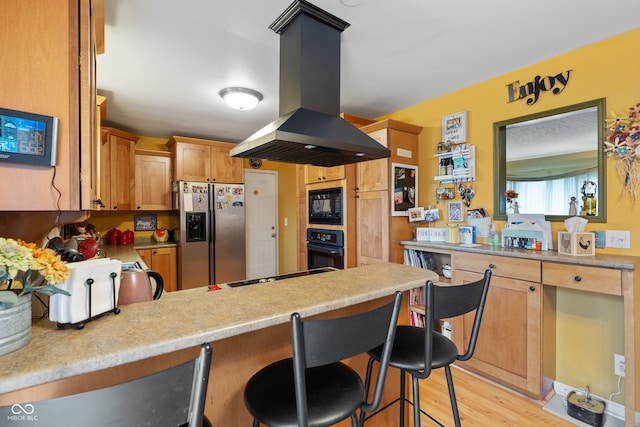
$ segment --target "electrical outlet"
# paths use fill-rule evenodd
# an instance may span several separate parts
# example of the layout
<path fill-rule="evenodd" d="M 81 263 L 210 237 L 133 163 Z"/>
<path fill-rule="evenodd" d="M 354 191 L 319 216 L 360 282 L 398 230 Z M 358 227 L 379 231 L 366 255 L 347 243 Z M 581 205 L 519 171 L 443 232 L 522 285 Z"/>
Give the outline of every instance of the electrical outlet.
<path fill-rule="evenodd" d="M 620 376 L 624 377 L 625 375 L 625 359 L 624 355 L 616 354 L 614 354 L 614 374 Z"/>
<path fill-rule="evenodd" d="M 606 248 L 617 248 L 630 249 L 630 231 L 626 230 L 606 230 L 605 234 L 606 238 Z"/>

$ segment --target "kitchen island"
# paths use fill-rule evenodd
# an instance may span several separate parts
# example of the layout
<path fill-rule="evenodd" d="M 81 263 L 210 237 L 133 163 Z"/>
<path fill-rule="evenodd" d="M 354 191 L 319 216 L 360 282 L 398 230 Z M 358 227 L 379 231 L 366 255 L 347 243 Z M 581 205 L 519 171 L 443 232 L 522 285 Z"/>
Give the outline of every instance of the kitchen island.
<path fill-rule="evenodd" d="M 201 342 L 210 342 L 214 348 L 205 413 L 215 426 L 250 425 L 250 417 L 243 404 L 242 391 L 248 378 L 264 365 L 291 355 L 289 318 L 292 312 L 299 312 L 302 317 L 345 314 L 376 306 L 389 299 L 396 290 L 404 291 L 421 286 L 429 279 L 438 281 L 437 275 L 429 271 L 397 264 L 378 264 L 272 282 L 216 291 L 200 288 L 164 294 L 159 300 L 121 307 L 120 315 L 109 314 L 90 322 L 81 330 L 70 328 L 59 330 L 55 323 L 44 320 L 34 323 L 31 342 L 26 347 L 0 358 L 0 405 L 31 402 L 46 398 L 75 393 L 124 381 L 182 362 L 195 355 Z M 396 393 L 397 375 L 391 375 L 386 390 L 390 397 Z M 364 373 L 365 357 L 357 357 L 351 363 Z M 408 319 L 408 308 L 405 299 L 402 319 L 406 323 Z M 383 413 L 373 425 L 384 425 Z"/>

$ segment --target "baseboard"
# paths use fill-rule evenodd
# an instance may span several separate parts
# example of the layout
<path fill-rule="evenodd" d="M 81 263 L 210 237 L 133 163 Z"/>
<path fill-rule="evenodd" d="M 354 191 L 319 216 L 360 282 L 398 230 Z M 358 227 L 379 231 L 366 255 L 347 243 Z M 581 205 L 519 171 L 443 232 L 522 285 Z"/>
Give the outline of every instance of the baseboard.
<path fill-rule="evenodd" d="M 609 416 L 616 418 L 619 420 L 624 421 L 625 417 L 625 406 L 602 397 L 594 394 L 594 396 L 606 402 L 605 413 Z M 554 380 L 553 386 L 555 393 L 561 396 L 566 399 L 567 396 L 570 392 L 575 390 L 575 388 L 559 382 Z M 639 425 L 640 416 L 639 412 L 634 415 L 636 419 L 634 425 Z"/>

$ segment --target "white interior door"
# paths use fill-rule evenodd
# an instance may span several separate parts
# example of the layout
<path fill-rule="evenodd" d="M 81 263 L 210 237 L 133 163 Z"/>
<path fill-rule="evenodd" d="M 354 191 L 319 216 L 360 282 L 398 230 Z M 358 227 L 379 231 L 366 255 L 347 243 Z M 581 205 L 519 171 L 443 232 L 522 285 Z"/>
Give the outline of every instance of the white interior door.
<path fill-rule="evenodd" d="M 253 279 L 273 276 L 278 273 L 278 241 L 277 182 L 278 176 L 276 171 L 258 171 L 245 169 L 244 174 L 245 181 L 246 225 L 246 251 L 247 279 Z"/>

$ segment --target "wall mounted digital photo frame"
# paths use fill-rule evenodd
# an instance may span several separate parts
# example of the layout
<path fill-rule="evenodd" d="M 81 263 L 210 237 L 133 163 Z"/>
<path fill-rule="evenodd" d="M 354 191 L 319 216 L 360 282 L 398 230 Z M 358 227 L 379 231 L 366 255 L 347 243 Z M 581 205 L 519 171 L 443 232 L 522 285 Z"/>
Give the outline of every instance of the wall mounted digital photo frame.
<path fill-rule="evenodd" d="M 47 166 L 55 166 L 58 137 L 59 120 L 55 117 L 32 113 L 0 108 L 0 162 L 8 162 Z"/>

